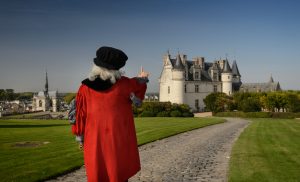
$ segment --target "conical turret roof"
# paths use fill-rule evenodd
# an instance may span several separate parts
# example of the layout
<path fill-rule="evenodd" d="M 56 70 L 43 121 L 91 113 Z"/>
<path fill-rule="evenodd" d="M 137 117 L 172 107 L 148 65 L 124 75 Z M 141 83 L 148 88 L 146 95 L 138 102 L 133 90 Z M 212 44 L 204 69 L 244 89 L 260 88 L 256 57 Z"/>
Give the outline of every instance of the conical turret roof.
<path fill-rule="evenodd" d="M 225 60 L 225 62 L 224 67 L 222 72 L 225 73 L 232 73 L 232 71 L 228 62 L 228 60 Z"/>
<path fill-rule="evenodd" d="M 237 66 L 236 62 L 234 59 L 232 66 L 232 74 L 235 76 L 241 76 L 239 72 L 239 70 Z"/>
<path fill-rule="evenodd" d="M 180 54 L 178 54 L 176 58 L 175 63 L 173 67 L 175 68 L 173 69 L 184 69 L 184 66 L 181 60 Z"/>

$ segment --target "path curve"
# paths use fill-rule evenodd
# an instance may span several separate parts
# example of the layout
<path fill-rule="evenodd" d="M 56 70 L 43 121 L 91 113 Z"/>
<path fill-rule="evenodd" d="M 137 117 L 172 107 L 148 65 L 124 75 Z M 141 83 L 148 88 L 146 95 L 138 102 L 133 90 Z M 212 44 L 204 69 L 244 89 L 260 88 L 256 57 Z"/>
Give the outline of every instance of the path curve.
<path fill-rule="evenodd" d="M 197 181 L 201 182 L 210 181 L 227 181 L 227 172 L 231 149 L 234 142 L 243 130 L 243 129 L 247 127 L 249 122 L 246 120 L 234 118 L 227 118 L 227 122 L 220 124 L 213 125 L 180 134 L 167 138 L 144 145 L 139 148 L 142 170 L 129 180 L 129 182 L 158 182 L 162 181 L 169 182 L 174 182 L 189 181 L 193 182 Z M 82 182 L 86 181 L 84 166 L 80 169 L 51 181 L 52 182 L 62 181 L 67 182 L 73 182 L 75 181 Z"/>

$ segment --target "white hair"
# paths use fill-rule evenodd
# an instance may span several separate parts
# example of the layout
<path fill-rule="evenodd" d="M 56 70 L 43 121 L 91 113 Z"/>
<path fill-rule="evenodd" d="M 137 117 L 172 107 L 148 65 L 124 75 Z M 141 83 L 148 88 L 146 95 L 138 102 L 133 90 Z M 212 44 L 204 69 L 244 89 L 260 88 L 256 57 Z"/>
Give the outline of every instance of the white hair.
<path fill-rule="evenodd" d="M 99 78 L 103 80 L 107 80 L 109 79 L 112 84 L 114 84 L 118 78 L 119 80 L 123 74 L 123 72 L 119 70 L 110 70 L 103 67 L 98 66 L 94 64 L 93 64 L 91 72 L 89 74 L 89 79 L 90 81 L 94 81 L 97 77 L 101 77 Z"/>

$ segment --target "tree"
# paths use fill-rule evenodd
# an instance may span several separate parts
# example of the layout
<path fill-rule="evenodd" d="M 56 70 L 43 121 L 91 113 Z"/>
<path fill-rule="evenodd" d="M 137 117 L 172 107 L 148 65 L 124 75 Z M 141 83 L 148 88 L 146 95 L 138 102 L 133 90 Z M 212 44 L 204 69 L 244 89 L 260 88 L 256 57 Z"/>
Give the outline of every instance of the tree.
<path fill-rule="evenodd" d="M 244 112 L 256 112 L 261 111 L 261 106 L 259 101 L 260 100 L 254 97 L 249 97 L 241 101 L 240 106 L 240 110 Z"/>
<path fill-rule="evenodd" d="M 286 103 L 286 108 L 288 112 L 300 112 L 300 97 L 295 93 L 287 93 L 286 95 L 287 105 Z"/>
<path fill-rule="evenodd" d="M 69 104 L 70 104 L 71 101 L 76 97 L 76 93 L 69 93 L 64 96 L 64 101 Z"/>
<path fill-rule="evenodd" d="M 2 101 L 6 100 L 6 93 L 4 89 L 0 89 L 0 101 Z"/>
<path fill-rule="evenodd" d="M 228 102 L 229 98 L 225 93 L 212 93 L 208 95 L 207 95 L 205 99 L 203 100 L 206 106 L 206 107 L 209 111 L 216 112 L 221 112 L 226 110 L 228 106 L 229 100 Z"/>
<path fill-rule="evenodd" d="M 33 93 L 31 92 L 25 92 L 23 93 L 19 93 L 16 99 L 19 100 L 31 100 L 33 97 Z"/>

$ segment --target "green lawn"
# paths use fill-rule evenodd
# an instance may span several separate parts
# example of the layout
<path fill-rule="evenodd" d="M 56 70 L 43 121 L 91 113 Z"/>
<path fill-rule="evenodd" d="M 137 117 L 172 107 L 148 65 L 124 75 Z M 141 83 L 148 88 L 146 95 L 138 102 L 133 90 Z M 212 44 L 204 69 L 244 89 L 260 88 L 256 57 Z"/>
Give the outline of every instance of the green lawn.
<path fill-rule="evenodd" d="M 265 181 L 276 182 L 300 181 L 300 120 L 278 119 L 250 119 L 253 121 L 244 131 L 240 136 L 233 148 L 230 162 L 229 181 L 233 182 L 238 181 L 245 181 L 250 182 Z"/>
<path fill-rule="evenodd" d="M 66 120 L 0 120 L 0 181 L 37 181 L 61 174 L 79 167 L 83 164 L 82 154 L 71 133 L 71 127 Z M 136 118 L 136 127 L 139 145 L 189 130 L 205 126 L 223 122 L 225 120 L 218 118 Z M 28 144 L 23 142 L 32 142 Z"/>

